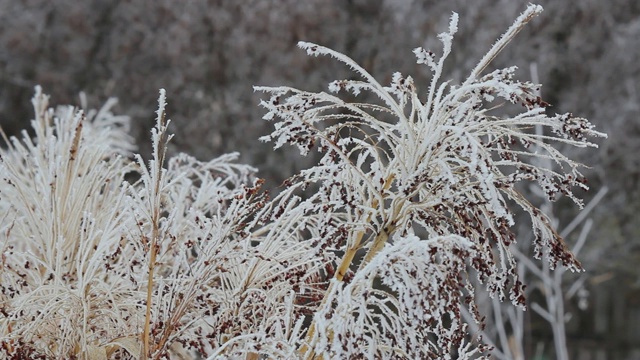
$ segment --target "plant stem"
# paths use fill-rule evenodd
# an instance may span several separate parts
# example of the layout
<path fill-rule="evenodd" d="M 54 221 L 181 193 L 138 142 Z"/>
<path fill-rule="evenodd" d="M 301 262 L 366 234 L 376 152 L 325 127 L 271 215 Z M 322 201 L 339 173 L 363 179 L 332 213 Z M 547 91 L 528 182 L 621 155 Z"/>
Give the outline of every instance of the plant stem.
<path fill-rule="evenodd" d="M 342 258 L 339 266 L 336 271 L 334 276 L 338 281 L 342 282 L 347 272 L 351 265 L 356 254 L 362 247 L 362 240 L 365 234 L 365 231 L 359 231 L 356 235 L 352 245 L 349 246 Z M 370 250 L 367 255 L 371 254 L 374 247 L 381 249 L 388 238 L 388 234 L 392 232 L 395 227 L 395 225 L 392 230 L 388 231 L 383 230 L 383 233 L 377 235 Z M 315 334 L 315 322 L 312 322 L 307 333 L 306 338 L 307 344 L 302 345 L 299 350 L 300 354 L 305 354 L 309 349 L 308 343 L 309 344 Z M 395 176 L 392 174 L 387 178 L 383 187 L 383 192 L 390 188 Z M 335 283 L 331 283 L 326 291 L 320 306 L 322 306 L 326 303 L 327 295 L 333 291 L 333 287 Z M 316 357 L 312 350 L 304 359 L 317 359 L 322 358 L 321 356 L 317 356 Z M 373 199 L 371 208 L 377 209 L 379 205 L 378 199 Z M 371 212 L 367 217 L 366 222 L 369 223 L 372 218 Z M 386 234 L 382 240 L 381 234 Z M 373 255 L 379 251 L 378 249 Z"/>
<path fill-rule="evenodd" d="M 154 270 L 157 253 L 157 239 L 159 231 L 158 228 L 157 216 L 159 215 L 157 211 L 154 211 L 153 231 L 150 248 L 150 255 L 147 290 L 145 320 L 143 336 L 143 354 L 140 359 L 148 358 L 150 355 L 150 331 L 151 311 L 154 273 Z"/>
<path fill-rule="evenodd" d="M 147 289 L 145 320 L 142 338 L 143 345 L 140 359 L 146 359 L 151 356 L 150 331 L 151 314 L 152 298 L 154 282 L 154 271 L 156 260 L 160 233 L 159 224 L 161 213 L 161 198 L 163 167 L 166 153 L 167 129 L 166 117 L 164 107 L 164 89 L 161 89 L 160 101 L 156 125 L 158 138 L 153 140 L 156 141 L 154 160 L 151 171 L 156 173 L 154 177 L 153 200 L 150 204 L 152 208 L 152 234 L 150 247 L 149 249 L 150 253 Z"/>

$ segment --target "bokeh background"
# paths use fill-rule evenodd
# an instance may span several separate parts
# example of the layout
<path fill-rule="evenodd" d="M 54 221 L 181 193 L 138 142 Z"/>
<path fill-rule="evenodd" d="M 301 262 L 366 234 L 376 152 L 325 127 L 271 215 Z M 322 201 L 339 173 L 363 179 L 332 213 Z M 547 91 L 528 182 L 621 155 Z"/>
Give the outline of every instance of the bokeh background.
<path fill-rule="evenodd" d="M 205 160 L 226 152 L 239 151 L 243 162 L 255 165 L 271 189 L 313 160 L 301 158 L 293 148 L 276 151 L 256 140 L 270 131 L 271 124 L 261 120 L 260 93 L 253 93 L 252 85 L 286 85 L 316 91 L 324 90 L 330 80 L 354 77 L 343 65 L 329 59 L 310 58 L 294 45 L 300 40 L 313 41 L 349 55 L 384 83 L 395 70 L 413 76 L 426 89 L 427 69 L 416 64 L 411 49 L 421 46 L 441 51 L 435 35 L 446 29 L 452 10 L 460 14 L 459 29 L 444 77 L 461 80 L 499 36 L 526 7 L 528 0 L 425 1 L 413 0 L 236 0 L 144 1 L 0 0 L 0 125 L 10 135 L 28 127 L 32 114 L 30 100 L 35 85 L 40 84 L 56 104 L 79 104 L 79 92 L 86 92 L 90 107 L 99 107 L 109 96 L 120 99 L 115 112 L 132 116 L 132 131 L 144 156 L 150 153 L 149 132 L 153 124 L 158 88 L 166 88 L 175 137 L 170 151 L 183 151 Z M 571 359 L 640 359 L 640 53 L 640 0 L 585 0 L 567 1 L 539 0 L 545 9 L 494 62 L 493 67 L 517 65 L 522 80 L 536 76 L 543 85 L 542 94 L 554 113 L 570 112 L 589 119 L 610 138 L 599 142 L 601 148 L 576 151 L 571 156 L 592 166 L 587 172 L 593 191 L 583 195 L 588 202 L 600 187 L 609 187 L 609 191 L 590 216 L 595 221 L 580 256 L 587 273 L 567 278 L 568 288 L 580 278 L 581 301 L 567 298 L 567 340 Z M 526 358 L 553 359 L 552 331 L 529 310 L 525 340 Z M 562 200 L 553 207 L 560 226 L 573 220 L 578 208 Z"/>

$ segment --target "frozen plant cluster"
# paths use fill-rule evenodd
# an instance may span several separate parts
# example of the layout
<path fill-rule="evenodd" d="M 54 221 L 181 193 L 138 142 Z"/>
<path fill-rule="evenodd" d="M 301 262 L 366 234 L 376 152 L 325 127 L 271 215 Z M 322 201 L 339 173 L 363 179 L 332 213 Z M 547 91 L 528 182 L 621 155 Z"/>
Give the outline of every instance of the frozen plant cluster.
<path fill-rule="evenodd" d="M 96 112 L 64 107 L 53 110 L 39 88 L 33 100 L 35 136 L 7 139 L 0 166 L 1 249 L 0 270 L 0 355 L 10 358 L 145 359 L 178 358 L 411 358 L 487 358 L 491 352 L 460 314 L 463 308 L 473 314 L 474 326 L 483 324 L 474 302 L 476 277 L 492 296 L 525 308 L 524 293 L 510 246 L 515 243 L 513 207 L 530 214 L 537 257 L 579 272 L 581 267 L 544 215 L 515 188 L 522 181 L 537 182 L 552 201 L 562 194 L 581 204 L 572 189 L 587 187 L 578 165 L 553 147 L 553 143 L 582 147 L 595 146 L 588 138 L 602 136 L 587 120 L 568 114 L 548 115 L 535 84 L 514 79 L 515 67 L 483 73 L 491 61 L 541 8 L 532 4 L 494 45 L 460 85 L 440 80 L 457 26 L 457 14 L 452 15 L 448 31 L 439 35 L 444 51 L 439 57 L 424 48 L 414 49 L 418 63 L 428 66 L 432 75 L 427 91 L 420 91 L 411 77 L 396 73 L 386 88 L 350 58 L 322 46 L 303 42 L 298 45 L 312 55 L 329 55 L 351 67 L 362 80 L 337 80 L 329 85 L 331 93 L 308 92 L 286 87 L 255 87 L 271 96 L 261 103 L 276 129 L 262 140 L 297 146 L 304 156 L 315 148 L 322 153 L 318 164 L 289 178 L 279 193 L 271 198 L 250 166 L 234 164 L 236 153 L 203 162 L 183 154 L 167 159 L 168 132 L 163 89 L 152 134 L 153 156 L 147 163 L 139 156 L 128 156 L 135 148 L 127 134 L 128 118 L 111 115 L 109 105 Z M 340 92 L 373 94 L 378 100 L 368 103 L 342 100 Z M 516 116 L 502 113 L 500 103 L 514 103 L 522 109 Z M 536 159 L 551 160 L 549 168 L 537 165 Z M 536 126 L 549 130 L 543 133 L 533 131 Z"/>

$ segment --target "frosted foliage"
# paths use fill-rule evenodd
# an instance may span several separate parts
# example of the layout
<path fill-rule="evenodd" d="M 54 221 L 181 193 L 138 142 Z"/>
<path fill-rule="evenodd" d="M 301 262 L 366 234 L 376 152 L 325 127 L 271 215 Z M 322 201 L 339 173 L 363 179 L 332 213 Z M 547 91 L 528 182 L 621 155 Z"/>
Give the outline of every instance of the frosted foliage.
<path fill-rule="evenodd" d="M 510 246 L 515 243 L 513 207 L 518 207 L 530 215 L 537 259 L 545 255 L 552 269 L 559 263 L 574 271 L 582 271 L 581 266 L 552 227 L 548 218 L 517 191 L 516 185 L 524 180 L 537 183 L 552 201 L 565 194 L 581 207 L 583 202 L 572 193 L 575 187 L 587 189 L 579 165 L 556 150 L 552 143 L 582 147 L 596 147 L 587 138 L 603 136 L 587 120 L 568 114 L 547 115 L 545 102 L 538 96 L 540 85 L 515 79 L 515 66 L 483 73 L 497 53 L 542 9 L 532 4 L 493 46 L 461 84 L 442 82 L 440 77 L 457 28 L 457 14 L 452 15 L 448 32 L 438 35 L 444 49 L 439 59 L 432 51 L 420 48 L 414 50 L 418 63 L 427 65 L 433 75 L 427 91 L 420 91 L 412 78 L 396 72 L 386 87 L 377 82 L 366 70 L 344 55 L 317 44 L 302 42 L 298 45 L 312 56 L 326 55 L 344 63 L 360 76 L 362 80 L 338 80 L 329 84 L 330 93 L 309 92 L 287 87 L 256 87 L 272 96 L 261 104 L 267 111 L 264 120 L 276 121 L 272 134 L 263 138 L 274 142 L 276 149 L 286 143 L 296 145 L 304 156 L 315 147 L 323 154 L 318 166 L 303 171 L 289 182 L 293 188 L 315 184 L 320 189 L 304 203 L 306 213 L 323 212 L 339 218 L 324 225 L 324 236 L 316 241 L 346 252 L 308 336 L 308 354 L 329 352 L 337 355 L 366 353 L 371 357 L 409 356 L 445 356 L 464 343 L 466 330 L 459 316 L 460 298 L 467 300 L 473 310 L 473 296 L 462 292 L 468 285 L 458 279 L 470 268 L 491 294 L 525 308 L 525 298 Z M 367 91 L 379 99 L 378 103 L 347 102 L 333 93 L 347 92 L 357 97 Z M 361 249 L 367 250 L 358 269 L 343 265 L 349 254 Z M 425 240 L 420 251 L 432 257 L 418 257 L 413 233 Z M 515 115 L 501 109 L 504 102 L 520 106 L 521 111 Z M 464 248 L 433 245 L 437 240 L 464 244 Z M 444 253 L 454 250 L 465 255 L 454 260 Z M 390 288 L 384 291 L 374 285 L 374 277 Z M 388 244 L 393 233 L 400 246 Z M 534 131 L 537 126 L 550 131 L 538 133 Z M 437 297 L 429 299 L 430 291 L 438 292 Z"/>
<path fill-rule="evenodd" d="M 439 79 L 457 27 L 457 15 L 453 14 L 448 31 L 438 36 L 444 49 L 440 57 L 422 47 L 414 50 L 418 63 L 428 66 L 433 76 L 425 92 L 409 77 L 396 72 L 387 87 L 346 56 L 314 43 L 298 44 L 311 55 L 328 55 L 351 67 L 360 79 L 332 81 L 328 93 L 308 92 L 286 87 L 256 87 L 272 96 L 261 103 L 267 112 L 264 118 L 274 123 L 274 131 L 261 140 L 297 146 L 303 155 L 318 149 L 321 156 L 317 164 L 288 179 L 277 195 L 271 198 L 252 167 L 235 163 L 239 155 L 233 152 L 205 162 L 184 154 L 167 157 L 169 141 L 166 92 L 161 89 L 151 139 L 151 157 L 133 155 L 128 118 L 111 114 L 112 101 L 99 111 L 83 111 L 70 107 L 50 108 L 39 87 L 34 98 L 34 136 L 6 139 L 7 147 L 0 150 L 0 238 L 0 355 L 10 358 L 58 359 L 267 358 L 423 358 L 462 359 L 489 358 L 491 349 L 471 329 L 483 323 L 474 301 L 476 277 L 492 296 L 525 308 L 525 298 L 510 246 L 514 243 L 514 206 L 530 214 L 537 256 L 579 272 L 581 267 L 544 215 L 515 189 L 519 181 L 537 182 L 552 201 L 562 194 L 581 204 L 571 190 L 586 187 L 578 165 L 556 150 L 552 143 L 582 147 L 593 146 L 588 138 L 599 135 L 588 121 L 569 114 L 547 115 L 536 84 L 515 80 L 515 67 L 484 72 L 492 59 L 541 8 L 531 5 L 489 51 L 463 83 L 455 84 Z M 375 95 L 372 103 L 344 101 L 342 93 Z M 501 111 L 501 102 L 515 103 L 522 110 L 513 116 Z M 470 312 L 473 324 L 462 321 L 461 312 Z M 535 126 L 549 130 L 535 133 Z"/>
<path fill-rule="evenodd" d="M 325 307 L 314 316 L 318 329 L 314 351 L 318 353 L 328 353 L 340 358 L 345 352 L 353 354 L 363 353 L 369 358 L 401 357 L 415 359 L 429 358 L 440 353 L 445 359 L 456 350 L 460 358 L 470 358 L 481 350 L 464 343 L 467 325 L 460 320 L 460 298 L 466 298 L 469 304 L 473 295 L 469 283 L 462 279 L 466 267 L 465 258 L 474 255 L 471 245 L 465 238 L 451 235 L 424 241 L 415 236 L 397 238 L 392 246 L 387 246 L 368 264 L 357 273 L 348 285 L 342 286 L 336 285 L 326 299 L 332 306 Z M 377 277 L 388 290 L 374 287 L 373 283 Z"/>

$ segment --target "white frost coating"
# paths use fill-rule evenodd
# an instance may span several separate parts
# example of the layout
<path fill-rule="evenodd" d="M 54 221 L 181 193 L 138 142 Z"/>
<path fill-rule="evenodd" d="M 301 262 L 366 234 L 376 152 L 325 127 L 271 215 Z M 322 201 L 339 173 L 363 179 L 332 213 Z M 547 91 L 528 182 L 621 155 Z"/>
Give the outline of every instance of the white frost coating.
<path fill-rule="evenodd" d="M 452 235 L 423 240 L 415 236 L 411 236 L 395 239 L 395 244 L 386 246 L 373 260 L 360 270 L 349 284 L 343 287 L 334 281 L 333 292 L 329 295 L 327 304 L 338 303 L 333 309 L 326 305 L 315 317 L 319 331 L 315 349 L 317 353 L 344 354 L 341 350 L 343 346 L 355 346 L 350 350 L 370 354 L 370 358 L 387 357 L 400 354 L 414 358 L 421 358 L 446 345 L 445 339 L 464 328 L 463 324 L 455 322 L 446 326 L 442 319 L 451 319 L 451 306 L 458 306 L 455 298 L 449 297 L 442 285 L 441 280 L 464 268 L 464 256 L 468 250 L 472 252 L 473 243 L 461 237 Z M 433 329 L 436 341 L 412 338 L 411 334 L 420 334 L 419 324 L 436 319 L 437 325 Z M 331 329 L 333 339 L 346 339 L 360 332 L 377 334 L 377 337 L 366 337 L 362 341 L 356 342 L 326 341 L 326 329 Z M 390 312 L 392 305 L 399 312 L 398 316 L 373 318 L 367 308 L 375 304 Z M 383 283 L 397 293 L 397 297 L 372 289 L 372 280 L 377 277 L 381 278 Z M 398 342 L 396 346 L 383 346 L 382 339 L 392 335 Z M 462 252 L 457 256 L 451 256 L 452 249 L 457 249 Z M 431 254 L 435 249 L 437 258 Z M 466 358 L 464 353 L 460 358 Z"/>
<path fill-rule="evenodd" d="M 392 72 L 389 86 L 381 86 L 368 72 L 344 55 L 316 44 L 302 42 L 298 45 L 310 55 L 328 55 L 351 67 L 362 79 L 333 81 L 329 85 L 329 91 L 336 94 L 311 93 L 289 88 L 259 88 L 273 96 L 263 103 L 271 119 L 282 119 L 271 135 L 277 148 L 283 144 L 283 139 L 307 152 L 310 147 L 317 147 L 323 155 L 318 166 L 301 172 L 304 183 L 318 186 L 318 193 L 303 203 L 306 214 L 321 211 L 324 220 L 334 215 L 349 226 L 341 226 L 329 221 L 314 242 L 345 252 L 361 250 L 367 252 L 360 266 L 342 267 L 340 277 L 329 282 L 321 307 L 314 315 L 314 328 L 307 337 L 306 355 L 323 353 L 338 357 L 361 353 L 374 357 L 406 356 L 420 358 L 430 351 L 448 359 L 454 346 L 477 355 L 480 348 L 452 339 L 467 327 L 456 318 L 458 304 L 449 302 L 449 297 L 428 294 L 449 294 L 474 293 L 469 284 L 460 283 L 450 289 L 444 286 L 458 268 L 462 272 L 471 264 L 492 296 L 505 299 L 507 293 L 514 304 L 524 307 L 522 287 L 515 275 L 515 260 L 509 248 L 514 241 L 512 209 L 508 205 L 516 204 L 531 216 L 537 258 L 548 250 L 547 260 L 553 267 L 559 262 L 573 270 L 580 270 L 580 264 L 563 246 L 546 217 L 514 188 L 519 181 L 531 181 L 541 185 L 551 200 L 564 193 L 581 205 L 572 192 L 573 187 L 584 187 L 578 165 L 551 146 L 553 142 L 582 147 L 595 145 L 586 138 L 602 136 L 586 120 L 568 115 L 547 116 L 535 84 L 515 79 L 515 66 L 482 74 L 490 62 L 542 7 L 531 5 L 498 40 L 460 85 L 440 80 L 444 63 L 452 49 L 453 37 L 458 30 L 457 13 L 451 16 L 448 31 L 438 35 L 442 48 L 442 57 L 424 48 L 413 49 L 418 64 L 427 64 L 433 75 L 424 97 L 411 76 Z M 369 91 L 382 101 L 373 104 L 349 103 L 338 97 L 343 90 L 357 95 Z M 497 104 L 505 101 L 521 106 L 521 113 L 512 115 L 501 112 Z M 537 134 L 530 130 L 537 126 L 548 127 L 555 135 Z M 394 290 L 390 293 L 373 286 L 375 278 Z M 548 167 L 535 165 L 537 159 L 546 159 Z M 429 323 L 424 332 L 410 327 Z M 287 107 L 291 103 L 303 103 L 298 109 Z M 411 234 L 428 234 L 422 241 Z"/>
<path fill-rule="evenodd" d="M 493 60 L 506 46 L 523 28 L 532 18 L 540 14 L 543 10 L 542 6 L 533 4 L 529 4 L 527 8 L 515 21 L 511 26 L 496 42 L 480 61 L 472 71 L 468 79 L 465 83 L 466 84 L 475 79 Z"/>

